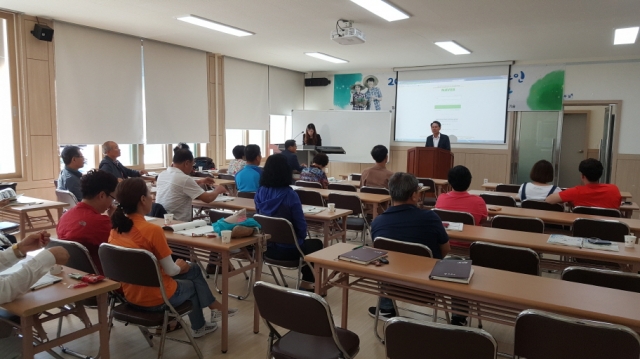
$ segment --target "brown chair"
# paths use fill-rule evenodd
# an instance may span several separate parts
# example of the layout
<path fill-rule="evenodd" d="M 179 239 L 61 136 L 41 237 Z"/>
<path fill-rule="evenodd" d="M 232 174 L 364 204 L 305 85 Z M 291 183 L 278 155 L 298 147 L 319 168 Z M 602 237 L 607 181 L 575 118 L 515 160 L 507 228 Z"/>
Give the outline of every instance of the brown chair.
<path fill-rule="evenodd" d="M 301 187 L 315 188 L 319 188 L 322 189 L 322 187 L 321 183 L 317 182 L 305 181 L 299 180 L 295 182 L 295 185 Z"/>
<path fill-rule="evenodd" d="M 600 216 L 619 218 L 622 217 L 621 213 L 618 209 L 606 208 L 596 207 L 578 206 L 573 208 L 572 213 L 586 214 Z"/>
<path fill-rule="evenodd" d="M 357 195 L 330 193 L 327 200 L 327 203 L 334 203 L 336 208 L 350 210 L 354 213 L 347 217 L 346 230 L 360 231 L 362 234 L 362 240 L 363 246 L 366 242 L 366 232 L 370 230 L 370 226 L 368 221 L 364 214 L 364 207 L 361 200 Z M 337 222 L 340 227 L 344 226 L 341 218 Z"/>
<path fill-rule="evenodd" d="M 516 207 L 516 200 L 512 197 L 504 195 L 492 194 L 488 193 L 484 193 L 479 196 L 485 201 L 486 205 L 495 205 L 509 207 Z"/>
<path fill-rule="evenodd" d="M 476 241 L 471 244 L 470 249 L 470 258 L 474 265 L 513 272 L 538 276 L 540 273 L 539 265 L 540 261 L 539 255 L 533 250 L 526 248 L 495 244 L 486 242 Z"/>
<path fill-rule="evenodd" d="M 110 313 L 110 320 L 115 319 L 122 322 L 138 326 L 146 336 L 153 335 L 146 329 L 152 327 L 161 328 L 160 341 L 157 357 L 162 358 L 166 339 L 192 345 L 199 358 L 204 358 L 192 335 L 190 328 L 181 317 L 189 314 L 192 309 L 192 303 L 188 300 L 176 307 L 172 306 L 167 298 L 158 262 L 155 256 L 150 251 L 115 246 L 104 242 L 99 249 L 99 255 L 103 265 L 104 275 L 113 280 L 129 284 L 159 288 L 164 302 L 165 310 L 161 312 L 153 312 L 141 310 L 125 302 L 113 308 Z M 180 323 L 189 341 L 166 336 L 166 329 L 170 319 L 175 319 Z M 148 339 L 149 343 L 152 347 L 152 342 Z"/>
<path fill-rule="evenodd" d="M 640 293 L 640 275 L 635 273 L 630 273 L 611 270 L 591 268 L 577 267 L 568 267 L 563 270 L 561 277 L 562 280 L 586 284 L 638 293 Z"/>
<path fill-rule="evenodd" d="M 351 173 L 350 176 L 351 176 L 351 180 L 354 181 L 360 181 L 361 179 L 361 174 L 355 173 Z"/>
<path fill-rule="evenodd" d="M 237 192 L 237 197 L 242 198 L 254 199 L 255 196 L 255 192 Z"/>
<path fill-rule="evenodd" d="M 297 278 L 295 288 L 299 288 L 301 281 L 301 270 L 303 266 L 314 267 L 304 260 L 304 254 L 300 248 L 293 226 L 287 219 L 271 217 L 257 214 L 253 217 L 261 226 L 262 233 L 272 235 L 268 242 L 282 244 L 294 244 L 300 255 L 300 259 L 290 260 L 279 260 L 268 257 L 265 252 L 263 258 L 273 277 L 277 284 L 280 285 L 278 278 L 273 270 L 274 266 L 277 269 L 282 280 L 284 287 L 288 287 L 288 284 L 281 270 L 283 269 L 290 270 L 297 270 Z"/>
<path fill-rule="evenodd" d="M 302 204 L 305 205 L 316 206 L 321 207 L 325 207 L 324 199 L 320 193 L 315 191 L 296 189 L 295 191 L 298 195 Z"/>
<path fill-rule="evenodd" d="M 496 187 L 495 191 L 498 192 L 518 193 L 521 186 L 522 185 L 510 184 L 498 184 Z"/>
<path fill-rule="evenodd" d="M 432 209 L 432 211 L 438 215 L 442 221 L 454 222 L 458 222 L 467 225 L 475 225 L 475 220 L 473 216 L 467 212 L 463 212 L 447 210 L 439 209 Z"/>
<path fill-rule="evenodd" d="M 261 315 L 270 331 L 269 336 L 267 354 L 267 358 L 284 359 L 298 358 L 313 359 L 354 358 L 359 351 L 360 340 L 357 334 L 335 326 L 330 307 L 323 298 L 316 294 L 281 287 L 258 280 L 254 287 L 254 296 Z M 289 331 L 283 335 L 276 330 L 275 325 Z"/>
<path fill-rule="evenodd" d="M 555 204 L 551 204 L 544 201 L 528 199 L 521 202 L 521 207 L 523 208 L 541 210 L 561 212 L 564 212 L 564 205 L 557 203 Z"/>
<path fill-rule="evenodd" d="M 491 334 L 481 329 L 420 321 L 408 318 L 395 317 L 385 322 L 385 340 L 386 358 L 393 359 L 443 358 L 486 359 L 497 359 L 497 343 Z"/>
<path fill-rule="evenodd" d="M 368 193 L 384 195 L 390 195 L 390 193 L 388 189 L 387 188 L 377 187 L 364 186 L 360 188 L 360 192 L 363 193 Z"/>
<path fill-rule="evenodd" d="M 348 191 L 351 192 L 357 192 L 357 190 L 355 186 L 347 184 L 335 183 L 329 183 L 328 188 L 330 190 Z"/>
<path fill-rule="evenodd" d="M 436 188 L 435 182 L 430 178 L 417 178 L 419 182 L 425 186 L 430 188 L 422 193 L 425 195 L 422 199 L 424 206 L 434 207 L 437 201 L 437 197 Z M 433 195 L 433 197 L 427 196 L 426 194 Z"/>
<path fill-rule="evenodd" d="M 64 209 L 67 210 L 73 208 L 78 202 L 77 198 L 75 196 L 72 192 L 66 190 L 56 189 L 55 191 L 57 200 L 60 202 L 66 203 L 69 205 Z"/>
<path fill-rule="evenodd" d="M 535 233 L 544 233 L 544 222 L 538 218 L 516 217 L 512 216 L 499 215 L 494 217 L 491 223 L 491 227 L 496 228 L 511 230 L 528 232 Z"/>
<path fill-rule="evenodd" d="M 625 223 L 614 220 L 609 220 L 591 219 L 579 218 L 574 221 L 572 227 L 572 235 L 575 237 L 596 238 L 616 242 L 624 242 L 624 236 L 629 235 L 630 231 L 629 226 Z"/>
<path fill-rule="evenodd" d="M 623 359 L 637 359 L 640 355 L 640 338 L 637 333 L 624 326 L 569 317 L 537 310 L 525 310 L 516 317 L 515 330 L 514 355 L 518 358 L 537 359 L 561 359 L 569 358 L 592 359 L 610 358 Z"/>

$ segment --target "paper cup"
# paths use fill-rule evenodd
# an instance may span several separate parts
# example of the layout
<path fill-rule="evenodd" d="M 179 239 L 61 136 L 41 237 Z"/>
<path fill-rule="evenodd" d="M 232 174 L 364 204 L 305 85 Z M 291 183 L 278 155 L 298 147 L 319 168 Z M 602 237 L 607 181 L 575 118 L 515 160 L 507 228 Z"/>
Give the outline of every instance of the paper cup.
<path fill-rule="evenodd" d="M 348 181 L 352 181 L 352 177 L 350 174 L 348 177 Z"/>
<path fill-rule="evenodd" d="M 61 265 L 55 265 L 49 270 L 50 274 L 54 275 L 58 275 L 62 272 L 63 268 Z"/>
<path fill-rule="evenodd" d="M 231 242 L 231 238 L 232 232 L 231 230 L 223 230 L 222 232 L 221 230 L 222 239 L 222 243 L 227 244 Z"/>
<path fill-rule="evenodd" d="M 165 225 L 171 225 L 173 218 L 174 215 L 169 213 L 165 214 L 164 213 L 164 217 Z"/>
<path fill-rule="evenodd" d="M 329 212 L 333 212 L 331 213 L 335 212 L 335 203 L 330 203 L 328 204 Z"/>
<path fill-rule="evenodd" d="M 633 235 L 626 235 L 624 236 L 625 242 L 625 247 L 634 247 L 634 246 L 636 243 L 636 237 Z"/>
<path fill-rule="evenodd" d="M 198 172 L 202 172 L 203 170 L 203 166 L 198 166 Z"/>

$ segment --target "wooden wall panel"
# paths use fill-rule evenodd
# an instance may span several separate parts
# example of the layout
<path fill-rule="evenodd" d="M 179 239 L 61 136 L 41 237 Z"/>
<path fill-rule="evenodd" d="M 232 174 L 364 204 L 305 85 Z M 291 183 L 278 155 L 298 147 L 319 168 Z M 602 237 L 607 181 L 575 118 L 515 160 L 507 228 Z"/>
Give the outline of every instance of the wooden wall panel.
<path fill-rule="evenodd" d="M 505 170 L 507 163 L 507 156 L 504 154 L 498 154 L 494 155 L 482 153 L 475 154 L 467 153 L 465 156 L 465 165 L 470 171 L 473 177 L 470 189 L 475 189 L 482 190 L 483 179 L 488 179 L 489 182 L 507 183 L 507 174 Z"/>
<path fill-rule="evenodd" d="M 42 41 L 37 39 L 30 33 L 33 29 L 37 21 L 29 20 L 24 20 L 23 34 L 25 41 L 26 53 L 26 57 L 30 59 L 34 59 L 48 61 L 49 59 L 49 42 Z M 42 21 L 41 19 L 40 23 L 45 23 L 49 26 L 53 26 L 47 21 Z"/>
<path fill-rule="evenodd" d="M 629 191 L 632 195 L 632 201 L 636 202 L 640 202 L 640 155 L 619 154 L 617 159 L 616 174 L 616 181 L 615 183 L 621 191 Z M 634 211 L 633 218 L 640 218 L 638 211 Z"/>
<path fill-rule="evenodd" d="M 361 173 L 361 163 L 333 162 L 330 162 L 328 166 L 328 177 L 334 177 L 341 180 L 340 175 L 347 175 L 353 173 Z"/>
<path fill-rule="evenodd" d="M 50 100 L 51 98 L 49 78 L 49 65 L 48 61 L 27 59 L 27 86 L 28 90 L 27 94 L 28 104 L 28 122 L 31 135 L 47 135 L 52 136 L 52 121 L 51 117 L 52 113 Z"/>
<path fill-rule="evenodd" d="M 57 153 L 53 153 L 51 149 L 53 146 L 53 141 L 52 136 L 31 136 L 30 146 L 31 150 L 31 174 L 32 172 L 31 180 L 35 181 L 46 180 L 54 180 L 53 172 L 58 172 L 54 166 L 55 160 L 57 157 Z"/>
<path fill-rule="evenodd" d="M 599 157 L 599 149 L 597 148 L 589 148 L 587 151 L 587 158 L 594 158 L 598 159 Z"/>

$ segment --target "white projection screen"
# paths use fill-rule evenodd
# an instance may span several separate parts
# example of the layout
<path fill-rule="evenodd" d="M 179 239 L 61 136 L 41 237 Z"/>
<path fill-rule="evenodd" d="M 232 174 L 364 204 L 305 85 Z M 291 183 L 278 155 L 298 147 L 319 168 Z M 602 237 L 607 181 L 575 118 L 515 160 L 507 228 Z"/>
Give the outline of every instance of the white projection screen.
<path fill-rule="evenodd" d="M 441 132 L 449 136 L 452 143 L 483 144 L 504 144 L 506 140 L 506 129 L 509 65 L 491 66 L 409 71 L 398 71 L 397 101 L 395 129 L 395 141 L 425 143 L 427 136 L 431 135 L 430 124 L 434 121 L 439 121 L 442 125 Z"/>

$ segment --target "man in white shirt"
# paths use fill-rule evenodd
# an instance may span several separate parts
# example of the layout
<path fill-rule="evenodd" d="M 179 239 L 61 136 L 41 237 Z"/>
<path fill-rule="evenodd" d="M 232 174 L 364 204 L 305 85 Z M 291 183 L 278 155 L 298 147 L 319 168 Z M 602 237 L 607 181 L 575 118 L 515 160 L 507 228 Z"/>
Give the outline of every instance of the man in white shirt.
<path fill-rule="evenodd" d="M 208 185 L 214 185 L 213 178 L 202 178 L 197 182 L 194 178 L 189 176 L 193 167 L 194 159 L 193 155 L 190 150 L 184 149 L 174 151 L 172 167 L 170 167 L 159 175 L 157 179 L 157 185 L 156 202 L 162 205 L 168 213 L 172 213 L 175 219 L 181 221 L 192 221 L 192 200 L 197 199 L 207 203 L 214 201 L 218 195 L 227 192 L 223 186 L 215 186 L 214 191 L 206 191 L 201 188 L 199 184 Z"/>

